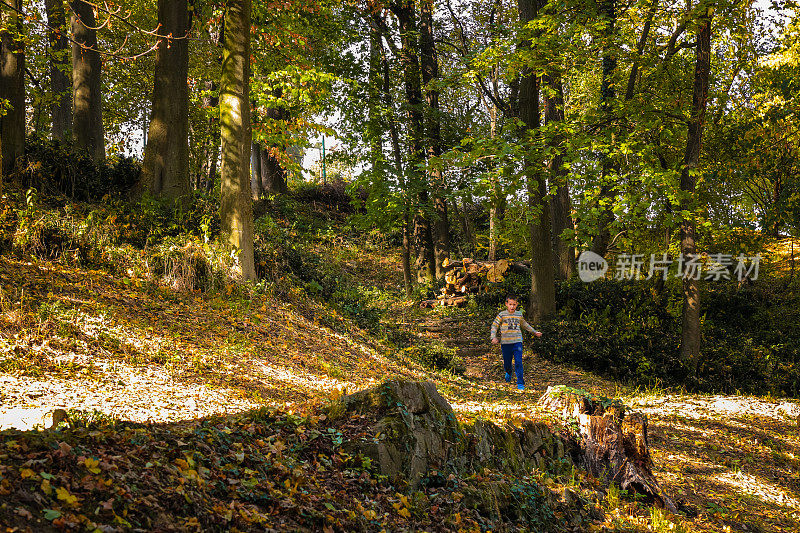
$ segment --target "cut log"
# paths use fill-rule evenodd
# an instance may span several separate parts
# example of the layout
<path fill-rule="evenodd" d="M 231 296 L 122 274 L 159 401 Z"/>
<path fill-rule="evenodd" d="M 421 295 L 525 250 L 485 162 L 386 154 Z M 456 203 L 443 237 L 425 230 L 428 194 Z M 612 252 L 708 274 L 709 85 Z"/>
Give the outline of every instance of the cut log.
<path fill-rule="evenodd" d="M 420 303 L 420 308 L 432 308 L 438 306 L 450 306 L 461 307 L 466 304 L 467 296 L 457 296 L 455 297 L 449 297 L 425 300 Z"/>
<path fill-rule="evenodd" d="M 643 495 L 657 505 L 676 513 L 675 505 L 660 487 L 652 471 L 653 463 L 648 446 L 646 415 L 630 411 L 621 402 L 595 396 L 582 391 L 563 386 L 549 387 L 537 404 L 543 408 L 559 414 L 565 419 L 577 422 L 580 442 L 582 465 L 597 478 L 618 484 L 621 488 Z"/>

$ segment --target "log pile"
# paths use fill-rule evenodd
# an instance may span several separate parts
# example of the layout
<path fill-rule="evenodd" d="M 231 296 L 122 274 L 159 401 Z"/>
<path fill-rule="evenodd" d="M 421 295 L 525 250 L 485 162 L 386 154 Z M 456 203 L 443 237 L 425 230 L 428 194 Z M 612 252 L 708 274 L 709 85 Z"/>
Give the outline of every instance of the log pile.
<path fill-rule="evenodd" d="M 486 282 L 491 283 L 498 283 L 502 282 L 507 271 L 511 271 L 524 273 L 529 271 L 529 266 L 524 262 L 510 262 L 504 259 L 496 261 L 483 261 L 466 258 L 459 261 L 451 261 L 447 259 L 443 262 L 443 267 L 446 271 L 445 278 L 445 285 L 439 295 L 434 299 L 421 301 L 420 307 L 453 306 L 459 307 L 465 305 L 467 295 L 480 292 L 484 287 Z"/>

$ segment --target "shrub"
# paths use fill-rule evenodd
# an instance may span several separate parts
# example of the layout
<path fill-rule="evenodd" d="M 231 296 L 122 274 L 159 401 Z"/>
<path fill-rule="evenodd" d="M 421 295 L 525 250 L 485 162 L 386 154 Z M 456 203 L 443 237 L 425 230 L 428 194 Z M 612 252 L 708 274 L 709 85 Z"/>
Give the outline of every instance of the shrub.
<path fill-rule="evenodd" d="M 457 354 L 457 348 L 448 347 L 443 343 L 439 341 L 435 341 L 427 344 L 415 344 L 409 347 L 405 348 L 404 352 L 410 359 L 419 363 L 424 367 L 436 370 L 448 370 L 459 374 L 463 374 L 465 369 L 463 360 Z"/>

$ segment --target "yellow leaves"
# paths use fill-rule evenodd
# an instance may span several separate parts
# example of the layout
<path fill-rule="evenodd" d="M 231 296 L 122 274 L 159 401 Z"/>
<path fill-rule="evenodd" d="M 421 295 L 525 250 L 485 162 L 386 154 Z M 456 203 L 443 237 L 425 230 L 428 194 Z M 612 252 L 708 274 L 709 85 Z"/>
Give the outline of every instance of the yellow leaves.
<path fill-rule="evenodd" d="M 34 471 L 28 468 L 24 468 L 20 471 L 20 475 L 22 479 L 25 479 L 31 477 L 35 475 Z"/>
<path fill-rule="evenodd" d="M 39 488 L 43 491 L 42 492 L 49 496 L 52 494 L 52 488 L 48 479 L 44 479 L 41 484 Z"/>
<path fill-rule="evenodd" d="M 70 493 L 66 488 L 60 487 L 56 489 L 56 494 L 58 499 L 71 506 L 77 506 L 78 498 Z"/>
<path fill-rule="evenodd" d="M 86 468 L 90 472 L 94 474 L 99 474 L 101 471 L 99 467 L 99 460 L 92 458 L 86 458 L 83 463 Z"/>
<path fill-rule="evenodd" d="M 408 498 L 404 495 L 396 493 L 400 500 L 399 502 L 392 503 L 392 505 L 401 517 L 406 518 L 410 518 L 411 514 L 408 508 L 410 505 Z"/>
<path fill-rule="evenodd" d="M 362 512 L 363 516 L 368 520 L 373 520 L 377 518 L 377 512 L 373 510 L 369 510 L 365 509 Z"/>

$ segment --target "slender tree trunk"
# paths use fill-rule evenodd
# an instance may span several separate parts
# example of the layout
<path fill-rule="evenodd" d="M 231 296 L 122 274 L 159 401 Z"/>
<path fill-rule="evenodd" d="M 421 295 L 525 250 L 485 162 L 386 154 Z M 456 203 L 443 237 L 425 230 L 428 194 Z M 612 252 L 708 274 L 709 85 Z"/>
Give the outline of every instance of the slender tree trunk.
<path fill-rule="evenodd" d="M 489 242 L 488 259 L 494 262 L 497 258 L 498 237 L 501 215 L 501 202 L 503 199 L 498 177 L 494 169 L 492 168 L 490 182 L 491 189 L 489 219 Z M 495 140 L 497 129 L 497 106 L 493 104 L 489 105 L 490 123 L 490 138 Z"/>
<path fill-rule="evenodd" d="M 368 135 L 370 142 L 370 154 L 373 170 L 377 168 L 379 162 L 383 161 L 383 122 L 380 109 L 381 103 L 381 92 L 383 84 L 381 78 L 381 57 L 382 45 L 380 32 L 376 24 L 370 24 L 369 43 L 370 43 L 369 54 L 368 95 Z"/>
<path fill-rule="evenodd" d="M 210 192 L 213 188 L 216 178 L 220 146 L 220 131 L 218 113 L 211 113 L 207 120 L 207 138 L 204 143 L 204 149 L 203 160 L 201 168 L 198 189 L 203 189 Z M 207 93 L 202 100 L 204 109 L 211 109 L 216 108 L 219 104 L 219 98 L 213 94 L 217 91 L 217 85 L 214 81 L 206 80 L 205 87 Z"/>
<path fill-rule="evenodd" d="M 571 204 L 567 174 L 566 170 L 563 166 L 563 154 L 561 150 L 559 138 L 555 138 L 552 148 L 554 154 L 549 162 L 550 186 L 555 189 L 555 193 L 550 199 L 550 205 L 552 216 L 552 234 L 556 276 L 560 279 L 569 279 L 575 274 L 576 268 L 575 247 L 567 244 L 561 237 L 565 230 L 574 230 L 574 225 L 571 212 Z M 544 77 L 546 89 L 544 97 L 545 113 L 545 120 L 547 124 L 553 124 L 564 123 L 564 109 L 563 88 L 559 74 L 551 74 Z"/>
<path fill-rule="evenodd" d="M 709 85 L 711 49 L 711 33 L 712 11 L 710 7 L 698 19 L 696 59 L 693 90 L 692 110 L 688 129 L 686 150 L 681 171 L 680 186 L 683 196 L 681 211 L 693 213 L 697 206 L 696 187 L 696 171 L 698 167 Z M 700 354 L 701 335 L 700 326 L 700 299 L 698 281 L 689 277 L 684 277 L 683 286 L 682 338 L 681 351 L 682 357 L 693 376 L 697 376 Z M 683 219 L 681 223 L 681 252 L 685 258 L 696 256 L 696 221 L 693 215 Z"/>
<path fill-rule="evenodd" d="M 71 134 L 72 122 L 72 90 L 70 56 L 70 45 L 68 40 L 64 0 L 45 0 L 45 6 L 48 22 L 49 59 L 50 65 L 50 82 L 54 100 L 51 105 L 52 125 L 52 138 L 61 141 Z"/>
<path fill-rule="evenodd" d="M 24 155 L 25 141 L 25 88 L 24 79 L 25 65 L 24 42 L 16 39 L 16 35 L 21 34 L 23 29 L 22 0 L 0 0 L 2 11 L 0 22 L 4 31 L 0 32 L 0 98 L 8 101 L 10 107 L 0 119 L 0 154 L 2 154 L 0 176 L 9 176 L 15 168 L 16 159 Z"/>
<path fill-rule="evenodd" d="M 435 85 L 439 80 L 438 58 L 435 46 L 433 26 L 433 0 L 420 0 L 420 52 L 422 71 L 422 81 L 425 88 L 427 104 L 426 122 L 427 136 L 427 153 L 429 158 L 438 158 L 442 155 L 439 98 L 439 92 Z M 434 213 L 433 230 L 435 273 L 437 279 L 443 279 L 446 274 L 442 264 L 450 255 L 450 233 L 446 197 L 447 193 L 441 169 L 429 165 L 430 184 L 432 191 Z"/>
<path fill-rule="evenodd" d="M 625 100 L 628 101 L 632 99 L 635 91 L 635 87 L 639 71 L 639 63 L 648 39 L 653 19 L 660 0 L 653 0 L 647 14 L 640 38 L 637 44 L 637 52 L 631 68 L 625 94 Z"/>
<path fill-rule="evenodd" d="M 98 161 L 104 159 L 105 155 L 101 86 L 101 59 L 97 49 L 96 23 L 92 5 L 82 0 L 72 0 L 70 5 L 72 9 L 71 24 L 73 39 L 72 49 L 73 107 L 73 135 L 77 149 L 86 151 L 93 160 Z"/>
<path fill-rule="evenodd" d="M 432 283 L 435 277 L 435 261 L 431 226 L 429 218 L 430 204 L 428 187 L 420 170 L 424 163 L 424 119 L 422 109 L 422 97 L 418 47 L 419 42 L 415 21 L 414 1 L 410 0 L 402 0 L 392 4 L 391 8 L 399 22 L 401 42 L 400 57 L 404 73 L 404 82 L 409 120 L 408 132 L 409 136 L 409 163 L 406 169 L 406 185 L 412 197 L 416 197 L 418 205 L 413 217 L 415 246 L 417 250 L 415 265 L 418 282 Z"/>
<path fill-rule="evenodd" d="M 408 298 L 413 293 L 413 280 L 411 266 L 411 220 L 409 196 L 410 192 L 405 179 L 400 141 L 391 89 L 391 82 L 388 59 L 380 37 L 376 43 L 380 56 L 380 64 L 382 71 L 383 84 L 381 94 L 384 107 L 388 110 L 387 123 L 396 173 L 400 182 L 403 195 L 402 200 L 404 204 L 402 228 L 403 239 L 402 250 L 402 265 L 405 291 Z"/>
<path fill-rule="evenodd" d="M 191 26 L 187 0 L 158 0 L 159 33 L 166 36 L 159 39 L 156 60 L 151 114 L 147 144 L 144 151 L 141 180 L 138 189 L 139 194 L 147 193 L 172 200 L 177 200 L 188 195 L 190 191 L 189 176 L 189 154 L 188 131 L 189 127 L 188 54 L 188 36 Z"/>
<path fill-rule="evenodd" d="M 592 251 L 602 256 L 607 252 L 611 237 L 610 232 L 610 226 L 614 220 L 613 206 L 614 198 L 614 185 L 618 175 L 618 168 L 613 157 L 604 152 L 601 163 L 600 190 L 598 200 L 600 211 L 597 232 L 592 243 Z M 616 92 L 613 78 L 617 67 L 616 50 L 614 41 L 604 45 L 602 64 L 601 99 L 601 112 L 607 145 L 614 145 L 614 133 L 612 125 L 613 117 L 613 102 L 616 97 Z M 607 27 L 607 33 L 612 41 L 616 33 L 616 0 L 602 0 L 600 7 L 602 16 L 606 19 Z"/>
<path fill-rule="evenodd" d="M 257 142 L 251 142 L 251 159 L 250 163 L 251 173 L 250 185 L 253 199 L 257 200 L 263 197 L 265 193 L 263 189 L 262 180 L 262 148 Z"/>
<path fill-rule="evenodd" d="M 554 277 L 549 206 L 546 200 L 546 187 L 541 163 L 535 154 L 528 154 L 524 160 L 529 207 L 533 211 L 539 211 L 538 217 L 529 224 L 531 252 L 531 289 L 528 313 L 530 320 L 539 321 L 555 313 L 555 281 Z M 536 135 L 540 126 L 540 109 L 539 102 L 540 90 L 539 79 L 530 67 L 526 66 L 522 72 L 519 89 L 519 108 L 520 118 L 526 129 L 520 133 L 523 138 L 529 135 Z M 518 0 L 520 20 L 526 22 L 535 19 L 542 4 L 539 0 Z M 522 46 L 528 50 L 530 45 L 526 43 Z"/>
<path fill-rule="evenodd" d="M 220 202 L 221 235 L 238 253 L 238 275 L 244 280 L 255 280 L 253 240 L 253 213 L 250 192 L 250 150 L 251 146 L 249 77 L 251 10 L 251 0 L 228 0 L 226 13 L 224 45 L 220 91 L 220 113 L 222 156 Z"/>

